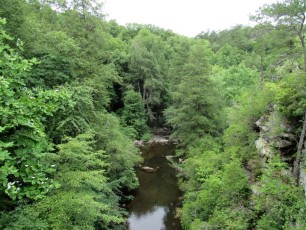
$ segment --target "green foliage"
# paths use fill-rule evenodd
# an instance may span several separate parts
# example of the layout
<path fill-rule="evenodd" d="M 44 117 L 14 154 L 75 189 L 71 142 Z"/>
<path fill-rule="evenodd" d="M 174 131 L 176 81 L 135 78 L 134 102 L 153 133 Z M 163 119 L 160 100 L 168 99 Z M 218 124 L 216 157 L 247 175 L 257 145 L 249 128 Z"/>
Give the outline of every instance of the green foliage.
<path fill-rule="evenodd" d="M 238 155 L 244 162 L 248 160 L 258 153 L 255 148 L 254 143 L 259 134 L 254 133 L 255 123 L 261 116 L 266 110 L 270 103 L 273 99 L 273 95 L 268 89 L 258 90 L 254 90 L 252 91 L 246 91 L 240 96 L 239 101 L 230 108 L 228 112 L 228 119 L 229 127 L 225 130 L 224 137 L 225 144 L 230 148 L 234 149 Z"/>
<path fill-rule="evenodd" d="M 277 83 L 271 83 L 267 86 L 274 92 L 276 100 L 277 101 L 281 111 L 290 119 L 299 118 L 303 116 L 306 108 L 305 92 L 306 78 L 305 73 L 294 73 L 284 77 Z"/>
<path fill-rule="evenodd" d="M 233 207 L 227 208 L 226 207 L 213 214 L 208 222 L 204 222 L 199 219 L 195 220 L 190 227 L 190 229 L 194 230 L 203 229 L 231 229 L 233 230 L 238 229 L 243 230 L 248 228 L 248 224 L 247 222 L 249 213 L 244 209 L 240 207 L 236 208 Z"/>
<path fill-rule="evenodd" d="M 131 130 L 122 128 L 118 118 L 113 115 L 105 113 L 107 111 L 97 111 L 94 102 L 94 88 L 87 86 L 81 86 L 78 84 L 68 86 L 68 92 L 71 92 L 70 102 L 48 121 L 48 133 L 53 136 L 55 141 L 61 140 L 66 134 L 74 137 L 86 131 L 91 130 L 95 135 L 96 144 L 95 145 L 95 149 L 100 149 L 105 150 L 110 157 L 105 160 L 109 163 L 107 174 L 116 185 L 116 189 L 124 188 L 133 189 L 139 185 L 134 170 L 135 164 L 139 163 L 141 158 L 137 150 L 134 146 L 130 138 L 131 134 Z"/>
<path fill-rule="evenodd" d="M 52 151 L 52 146 L 45 134 L 44 130 L 43 121 L 47 116 L 51 116 L 57 109 L 59 105 L 67 97 L 64 93 L 53 90 L 47 91 L 36 89 L 29 90 L 24 83 L 24 78 L 34 62 L 22 58 L 12 49 L 4 43 L 4 39 L 11 39 L 0 26 L 1 31 L 0 38 L 0 50 L 1 54 L 0 67 L 0 92 L 1 96 L 0 103 L 1 107 L 0 146 L 1 151 L 0 164 L 1 177 L 0 175 L 1 189 L 12 199 L 22 199 L 25 197 L 32 199 L 40 199 L 54 186 L 52 180 L 47 180 L 48 176 L 55 171 L 47 160 L 48 152 Z M 2 26 L 4 21 L 0 20 Z"/>
<path fill-rule="evenodd" d="M 223 85 L 225 89 L 225 96 L 228 102 L 232 102 L 234 98 L 238 96 L 242 93 L 248 89 L 250 89 L 256 87 L 258 80 L 258 73 L 254 70 L 251 69 L 247 67 L 243 64 L 238 64 L 240 65 L 235 65 L 228 68 L 223 71 L 222 70 L 221 76 L 220 76 L 224 83 Z"/>
<path fill-rule="evenodd" d="M 250 195 L 250 189 L 247 177 L 238 160 L 231 160 L 229 152 L 222 152 L 220 143 L 215 142 L 212 137 L 207 136 L 193 143 L 189 148 L 187 154 L 190 157 L 184 161 L 183 166 L 184 178 L 180 185 L 181 189 L 185 192 L 182 211 L 182 225 L 187 229 L 215 228 L 226 229 L 246 229 L 250 218 L 250 213 L 247 200 Z"/>
<path fill-rule="evenodd" d="M 178 137 L 183 145 L 187 145 L 194 140 L 198 139 L 208 134 L 210 135 L 217 136 L 221 132 L 223 125 L 222 119 L 221 118 L 223 106 L 222 94 L 219 90 L 220 82 L 209 76 L 212 68 L 211 63 L 213 53 L 209 42 L 198 40 L 192 46 L 188 55 L 188 60 L 185 64 L 183 70 L 185 75 L 181 78 L 177 85 L 173 87 L 173 91 L 171 92 L 172 104 L 166 109 L 165 114 L 167 121 L 174 129 L 173 136 Z"/>
<path fill-rule="evenodd" d="M 96 33 L 88 38 L 89 42 L 94 42 L 95 49 L 80 49 L 87 46 L 87 41 L 81 38 L 83 29 L 91 30 L 77 19 L 73 26 L 79 22 L 81 26 L 76 36 L 71 36 L 73 30 L 50 31 L 50 27 L 58 27 L 59 23 L 77 18 L 72 12 L 65 14 L 53 14 L 51 8 L 38 2 L 30 2 L 33 11 L 27 16 L 23 25 L 33 33 L 24 32 L 23 36 L 27 42 L 25 54 L 38 57 L 30 61 L 22 58 L 3 42 L 13 40 L 1 29 L 1 121 L 1 156 L 0 160 L 1 174 L 1 194 L 6 193 L 2 200 L 9 204 L 6 200 L 27 198 L 39 200 L 30 204 L 20 203 L 14 211 L 1 213 L 0 229 L 123 229 L 125 212 L 119 206 L 119 202 L 124 196 L 121 191 L 134 189 L 139 185 L 134 169 L 135 164 L 141 161 L 140 155 L 129 138 L 130 131 L 121 127 L 118 119 L 113 115 L 107 114 L 106 110 L 113 95 L 112 87 L 114 82 L 119 83 L 120 79 L 114 65 L 103 65 L 100 60 L 105 57 L 101 48 L 101 32 L 100 24 L 87 14 L 89 20 L 95 21 Z M 59 154 L 49 153 L 54 150 L 49 138 L 56 143 L 68 142 L 57 146 L 55 150 Z M 93 134 L 79 135 L 91 129 Z M 72 138 L 65 139 L 65 135 Z"/>
<path fill-rule="evenodd" d="M 167 92 L 167 74 L 165 68 L 165 59 L 163 43 L 160 37 L 156 36 L 146 29 L 141 29 L 138 34 L 132 41 L 131 48 L 131 57 L 129 69 L 130 69 L 130 76 L 129 83 L 133 84 L 141 94 L 146 107 L 149 118 L 151 122 L 155 119 L 154 113 L 159 113 L 153 107 L 163 107 L 163 102 L 168 93 Z"/>
<path fill-rule="evenodd" d="M 189 179 L 181 183 L 181 187 L 182 191 L 196 191 L 201 189 L 202 184 L 210 175 L 214 174 L 223 169 L 223 165 L 226 160 L 217 152 L 206 150 L 200 154 L 189 158 L 185 160 L 183 166 L 184 172 L 183 176 Z M 199 152 L 201 149 L 199 147 Z"/>
<path fill-rule="evenodd" d="M 254 37 L 255 41 L 252 54 L 248 55 L 243 62 L 248 66 L 252 68 L 256 68 L 260 72 L 260 76 L 261 84 L 265 81 L 275 81 L 278 77 L 277 69 L 276 66 L 282 66 L 285 61 L 290 60 L 295 56 L 295 50 L 292 44 L 292 34 L 287 31 L 273 29 L 273 26 L 269 24 L 258 24 L 254 29 L 252 37 Z"/>
<path fill-rule="evenodd" d="M 253 28 L 251 27 L 246 26 L 242 25 L 237 25 L 233 27 L 232 28 L 217 32 L 218 31 L 211 31 L 203 32 L 197 36 L 197 38 L 204 39 L 206 39 L 210 41 L 215 51 L 217 51 L 223 47 L 228 47 L 225 49 L 226 51 L 229 46 L 233 47 L 229 49 L 236 51 L 240 51 L 238 53 L 242 54 L 245 52 L 251 52 L 253 48 L 254 42 L 253 44 L 252 36 Z M 235 61 L 240 59 L 234 59 L 233 62 L 231 60 L 227 60 L 230 62 L 235 63 Z M 239 57 L 241 55 L 239 55 L 235 57 Z"/>
<path fill-rule="evenodd" d="M 198 173 L 197 175 L 202 183 L 200 189 L 194 191 L 190 191 L 185 194 L 184 202 L 182 212 L 182 224 L 187 229 L 197 229 L 198 226 L 209 228 L 234 229 L 247 229 L 249 218 L 247 207 L 248 206 L 247 199 L 250 194 L 250 189 L 247 177 L 237 161 L 231 161 L 219 170 L 215 167 L 210 168 L 214 170 L 206 170 L 205 165 L 201 165 L 200 169 L 203 169 L 202 173 Z M 217 166 L 219 162 L 208 156 L 203 162 L 210 160 L 216 164 Z"/>
<path fill-rule="evenodd" d="M 226 68 L 228 68 L 232 66 L 238 66 L 242 61 L 243 56 L 241 51 L 237 48 L 234 47 L 230 45 L 224 45 L 216 52 L 215 59 L 215 63 L 220 66 Z"/>
<path fill-rule="evenodd" d="M 70 37 L 63 31 L 49 31 L 44 33 L 39 36 L 39 40 L 35 40 L 35 47 L 32 51 L 35 56 L 39 61 L 39 64 L 35 66 L 32 70 L 32 77 L 26 80 L 32 85 L 38 85 L 42 87 L 47 87 L 51 88 L 55 86 L 59 86 L 65 83 L 70 82 L 76 78 L 77 53 L 80 51 L 80 47 L 78 45 L 75 40 Z"/>
<path fill-rule="evenodd" d="M 282 28 L 283 34 L 287 34 L 289 38 L 287 46 L 286 54 L 281 55 L 287 58 L 281 58 L 281 67 L 286 62 L 294 62 L 303 67 L 304 72 L 306 72 L 305 39 L 304 32 L 305 34 L 305 29 L 304 25 L 305 19 L 305 1 L 297 0 L 284 0 L 279 2 L 264 6 L 259 10 L 257 15 L 253 16 L 253 19 L 259 21 L 271 24 L 277 28 Z M 298 40 L 299 45 L 296 44 L 295 40 Z"/>
<path fill-rule="evenodd" d="M 97 141 L 96 144 L 96 148 L 104 150 L 109 156 L 106 161 L 110 166 L 107 171 L 108 176 L 112 182 L 114 187 L 118 192 L 122 189 L 133 190 L 139 185 L 137 177 L 134 170 L 135 165 L 139 164 L 142 159 L 138 150 L 127 134 L 130 131 L 121 127 L 120 123 L 118 118 L 113 115 L 109 114 L 104 114 L 100 113 L 102 114 L 98 114 L 98 120 L 95 127 L 93 129 Z"/>
<path fill-rule="evenodd" d="M 105 229 L 112 223 L 122 223 L 121 212 L 117 207 L 118 198 L 112 192 L 111 188 L 108 183 L 105 174 L 107 164 L 106 162 L 107 154 L 103 151 L 96 151 L 93 149 L 94 145 L 93 136 L 88 134 L 82 134 L 73 139 L 69 138 L 67 143 L 58 146 L 59 150 L 57 161 L 57 167 L 58 171 L 56 179 L 61 183 L 61 188 L 54 197 L 52 196 L 42 204 L 42 208 L 48 204 L 53 204 L 53 215 L 48 215 L 48 219 L 53 229 L 69 229 L 73 228 L 82 229 L 94 229 L 93 227 L 96 221 Z M 59 217 L 61 212 L 66 215 L 66 218 Z M 65 219 L 69 219 L 68 226 L 67 224 Z"/>
<path fill-rule="evenodd" d="M 115 225 L 123 223 L 124 219 L 122 217 L 123 212 L 118 208 L 118 197 L 112 192 L 111 187 L 105 174 L 106 169 L 108 165 L 104 160 L 108 157 L 104 151 L 95 151 L 93 148 L 94 143 L 92 134 L 85 133 L 80 135 L 75 138 L 67 138 L 65 143 L 58 146 L 60 152 L 54 158 L 55 166 L 57 170 L 55 180 L 61 183 L 61 187 L 55 191 L 52 195 L 32 205 L 26 206 L 22 209 L 18 209 L 12 214 L 1 219 L 3 229 L 32 229 L 37 224 L 43 229 L 95 229 L 95 226 L 104 229 L 114 229 Z M 33 224 L 28 219 L 33 220 L 33 213 L 35 217 Z"/>
<path fill-rule="evenodd" d="M 260 14 L 255 17 L 255 19 L 264 19 L 270 21 L 274 21 L 279 24 L 284 25 L 294 26 L 298 25 L 302 22 L 301 18 L 303 17 L 304 13 L 305 6 L 303 1 L 299 0 L 284 0 L 279 2 L 268 5 L 263 6 L 260 10 Z"/>
<path fill-rule="evenodd" d="M 181 79 L 185 74 L 185 67 L 186 61 L 188 58 L 191 46 L 193 42 L 193 40 L 182 36 L 177 35 L 168 39 L 167 43 L 170 48 L 171 46 L 169 57 L 170 55 L 169 66 L 169 74 L 171 77 L 171 83 L 168 87 L 174 88 L 179 83 Z"/>
<path fill-rule="evenodd" d="M 259 216 L 256 229 L 304 229 L 306 226 L 305 217 L 306 219 L 305 204 L 305 198 L 301 188 L 295 186 L 293 178 L 288 174 L 288 170 L 285 163 L 281 161 L 279 157 L 275 156 L 269 163 L 269 167 L 266 168 L 261 178 L 259 187 L 257 188 L 259 195 L 253 195 L 253 200 L 255 203 L 255 210 Z"/>
<path fill-rule="evenodd" d="M 196 40 L 192 45 L 190 49 L 187 61 L 184 65 L 184 67 L 183 71 L 186 76 L 195 76 L 204 75 L 208 74 L 211 70 L 211 66 L 213 55 L 211 44 L 206 40 Z"/>
<path fill-rule="evenodd" d="M 286 170 L 287 166 L 276 157 L 264 167 L 253 143 L 257 137 L 255 122 L 274 104 L 293 124 L 297 124 L 305 110 L 305 74 L 301 72 L 305 51 L 304 36 L 305 2 L 298 0 L 284 0 L 261 8 L 256 19 L 265 19 L 269 23 L 251 27 L 237 26 L 225 31 L 201 33 L 196 39 L 187 38 L 151 25 L 130 24 L 124 28 L 113 21 L 105 22 L 101 8 L 102 4 L 95 0 L 49 0 L 13 1 L 1 0 L 0 16 L 9 19 L 7 24 L 0 20 L 0 183 L 1 209 L 10 210 L 0 213 L 0 229 L 124 229 L 126 213 L 118 206 L 128 198 L 123 192 L 129 192 L 139 186 L 134 167 L 141 162 L 141 157 L 130 138 L 149 139 L 147 116 L 152 125 L 164 124 L 163 113 L 174 130 L 173 136 L 179 138 L 182 147 L 181 154 L 182 163 L 176 164 L 180 177 L 180 186 L 184 194 L 183 206 L 181 210 L 183 227 L 190 229 L 305 229 L 305 205 L 302 192 L 293 182 Z M 278 126 L 268 131 L 271 139 L 282 131 Z M 274 117 L 273 124 L 280 124 L 281 117 Z M 25 58 L 9 47 L 15 47 Z M 12 39 L 7 33 L 14 35 L 18 40 Z M 224 113 L 224 105 L 231 106 Z M 121 114 L 119 118 L 110 112 Z M 279 30 L 272 30 L 276 24 Z M 255 192 L 251 195 L 251 185 Z M 123 87 L 130 84 L 134 87 Z"/>
<path fill-rule="evenodd" d="M 148 133 L 149 129 L 147 125 L 147 117 L 144 103 L 143 103 L 141 95 L 137 92 L 136 93 L 133 89 L 129 89 L 131 90 L 126 91 L 124 96 L 123 99 L 124 107 L 122 111 L 122 118 L 125 124 L 134 128 L 136 132 L 137 133 L 136 138 L 140 138 L 144 135 Z"/>
<path fill-rule="evenodd" d="M 186 145 L 191 142 L 208 134 L 211 135 L 216 136 L 221 133 L 222 125 L 221 115 L 222 113 L 222 104 L 223 106 L 222 98 L 218 89 L 218 82 L 207 76 L 199 75 L 201 76 L 189 76 L 184 78 L 177 88 L 177 91 L 172 93 L 173 103 L 165 112 L 168 123 L 174 128 L 174 136 L 178 137 L 183 145 Z"/>
<path fill-rule="evenodd" d="M 20 38 L 20 25 L 22 25 L 25 19 L 25 10 L 26 4 L 25 6 L 24 1 L 16 0 L 1 0 L 0 17 L 0 18 L 4 18 L 10 22 L 9 24 L 5 25 L 5 28 L 8 34 L 17 38 Z"/>
<path fill-rule="evenodd" d="M 1 229 L 10 229 L 14 230 L 27 229 L 40 229 L 45 230 L 49 229 L 49 225 L 48 224 L 44 219 L 40 218 L 40 212 L 31 206 L 20 206 L 15 210 L 11 212 L 7 213 L 3 212 L 0 217 L 0 225 Z"/>
<path fill-rule="evenodd" d="M 69 98 L 61 109 L 55 114 L 47 120 L 47 131 L 48 135 L 52 137 L 55 143 L 60 143 L 64 136 L 70 136 L 74 137 L 89 130 L 92 124 L 94 124 L 97 119 L 97 115 L 95 111 L 95 108 L 92 96 L 94 88 L 87 86 L 82 86 L 76 82 L 76 84 L 72 84 L 62 88 L 62 90 L 67 92 L 69 94 Z"/>

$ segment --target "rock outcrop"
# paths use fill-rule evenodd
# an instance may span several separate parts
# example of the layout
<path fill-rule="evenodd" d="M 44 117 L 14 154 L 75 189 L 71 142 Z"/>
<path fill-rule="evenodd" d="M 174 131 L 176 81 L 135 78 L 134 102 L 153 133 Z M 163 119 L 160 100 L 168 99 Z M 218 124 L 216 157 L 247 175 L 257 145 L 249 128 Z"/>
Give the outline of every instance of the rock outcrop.
<path fill-rule="evenodd" d="M 296 138 L 294 134 L 295 130 L 279 113 L 274 107 L 273 110 L 264 115 L 255 123 L 259 132 L 259 139 L 255 141 L 256 148 L 257 148 L 264 164 L 268 159 L 273 157 L 273 154 L 280 153 L 282 160 L 290 165 L 290 170 L 287 171 L 287 173 L 292 174 L 294 170 L 294 162 L 296 157 L 297 147 L 297 142 Z M 306 147 L 306 141 L 303 146 L 305 147 L 302 151 L 302 156 L 304 156 L 304 161 L 301 162 L 300 168 L 299 183 L 303 188 L 306 196 L 306 164 L 305 160 L 306 152 L 305 145 Z"/>
<path fill-rule="evenodd" d="M 293 127 L 280 115 L 278 111 L 274 108 L 272 111 L 264 115 L 255 123 L 260 132 L 260 137 L 255 143 L 256 147 L 264 161 L 265 161 L 272 157 L 275 150 L 279 150 L 281 154 L 282 159 L 288 163 L 292 162 L 294 156 L 296 144 Z"/>

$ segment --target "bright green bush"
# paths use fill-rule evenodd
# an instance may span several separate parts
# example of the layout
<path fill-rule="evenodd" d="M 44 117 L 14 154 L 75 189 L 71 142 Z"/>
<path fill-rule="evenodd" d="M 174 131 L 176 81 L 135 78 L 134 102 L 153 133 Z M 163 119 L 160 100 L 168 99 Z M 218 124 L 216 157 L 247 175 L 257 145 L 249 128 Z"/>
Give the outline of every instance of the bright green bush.
<path fill-rule="evenodd" d="M 10 199 L 19 200 L 26 198 L 36 200 L 43 198 L 47 193 L 51 189 L 55 186 L 52 179 L 47 180 L 54 172 L 52 165 L 47 159 L 52 149 L 52 143 L 50 143 L 44 129 L 44 121 L 48 116 L 52 116 L 66 99 L 68 99 L 68 95 L 64 92 L 55 90 L 28 89 L 23 80 L 28 76 L 28 72 L 36 61 L 32 60 L 27 60 L 23 58 L 7 45 L 4 41 L 13 39 L 7 35 L 3 29 L 4 20 L 0 20 L 0 109 L 1 113 L 0 132 L 0 190 L 5 192 Z"/>
<path fill-rule="evenodd" d="M 259 182 L 258 193 L 253 195 L 252 199 L 255 204 L 255 211 L 258 216 L 257 229 L 304 229 L 306 226 L 306 209 L 305 198 L 302 190 L 300 187 L 296 187 L 293 177 L 291 177 L 286 167 L 286 163 L 282 162 L 279 156 L 276 155 L 269 163 L 264 172 Z"/>
<path fill-rule="evenodd" d="M 33 204 L 24 206 L 9 214 L 4 214 L 0 220 L 0 226 L 4 229 L 36 229 L 35 224 L 42 229 L 56 229 L 60 230 L 71 229 L 96 229 L 96 227 L 104 229 L 113 229 L 120 228 L 120 226 L 125 220 L 123 217 L 124 212 L 118 206 L 119 198 L 112 190 L 112 186 L 106 175 L 106 170 L 108 166 L 106 162 L 107 154 L 103 151 L 95 151 L 93 148 L 94 142 L 92 134 L 82 134 L 74 138 L 67 138 L 65 143 L 58 146 L 59 150 L 58 154 L 54 156 L 55 167 L 57 170 L 55 180 L 61 184 L 60 188 L 56 190 L 49 196 L 40 201 Z"/>
<path fill-rule="evenodd" d="M 140 93 L 136 92 L 132 89 L 127 90 L 123 98 L 124 107 L 122 110 L 122 118 L 124 122 L 127 126 L 130 126 L 135 129 L 137 134 L 135 138 L 141 138 L 149 132 L 149 128 L 147 124 L 147 116 L 144 103 Z"/>

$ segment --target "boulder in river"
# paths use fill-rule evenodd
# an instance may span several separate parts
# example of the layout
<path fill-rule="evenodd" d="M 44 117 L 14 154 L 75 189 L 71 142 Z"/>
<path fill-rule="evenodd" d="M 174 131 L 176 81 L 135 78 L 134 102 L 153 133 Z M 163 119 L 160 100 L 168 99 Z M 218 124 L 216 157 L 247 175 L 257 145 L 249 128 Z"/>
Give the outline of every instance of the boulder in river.
<path fill-rule="evenodd" d="M 135 140 L 134 143 L 135 146 L 139 147 L 143 147 L 144 146 L 144 142 L 141 140 Z"/>
<path fill-rule="evenodd" d="M 154 167 L 144 166 L 140 168 L 143 170 L 143 171 L 151 173 L 156 172 L 159 170 L 159 167 L 153 168 Z"/>
<path fill-rule="evenodd" d="M 170 142 L 169 141 L 168 137 L 164 136 L 155 135 L 150 141 L 147 142 L 150 144 L 158 143 L 162 144 L 166 144 Z"/>
<path fill-rule="evenodd" d="M 166 159 L 170 161 L 179 157 L 175 156 L 176 155 L 168 155 L 164 157 L 166 158 Z"/>

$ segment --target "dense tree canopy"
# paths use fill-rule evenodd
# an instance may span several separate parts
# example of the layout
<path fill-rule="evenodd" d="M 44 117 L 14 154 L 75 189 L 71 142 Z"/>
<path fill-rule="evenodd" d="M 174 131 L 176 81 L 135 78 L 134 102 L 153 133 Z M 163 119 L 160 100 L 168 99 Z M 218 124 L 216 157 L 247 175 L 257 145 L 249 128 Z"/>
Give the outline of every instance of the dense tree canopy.
<path fill-rule="evenodd" d="M 151 136 L 150 131 L 157 126 L 173 131 L 171 137 L 178 141 L 177 152 L 179 163 L 172 163 L 178 171 L 179 185 L 183 193 L 182 206 L 177 211 L 184 229 L 306 229 L 305 199 L 301 175 L 305 169 L 305 136 L 306 122 L 304 118 L 306 106 L 305 0 L 283 0 L 273 4 L 264 6 L 252 17 L 258 24 L 253 27 L 239 25 L 226 30 L 202 32 L 194 38 L 188 38 L 152 25 L 131 24 L 122 26 L 113 21 L 105 21 L 101 0 L 1 0 L 0 13 L 0 229 L 125 229 L 127 213 L 123 207 L 139 184 L 134 168 L 142 162 L 140 151 L 134 146 L 133 139 L 147 140 Z M 264 136 L 269 136 L 263 146 L 270 148 L 264 154 L 257 149 Z M 267 126 L 259 127 L 258 122 L 267 119 Z M 280 147 L 278 135 L 284 143 L 291 143 L 285 147 Z"/>

